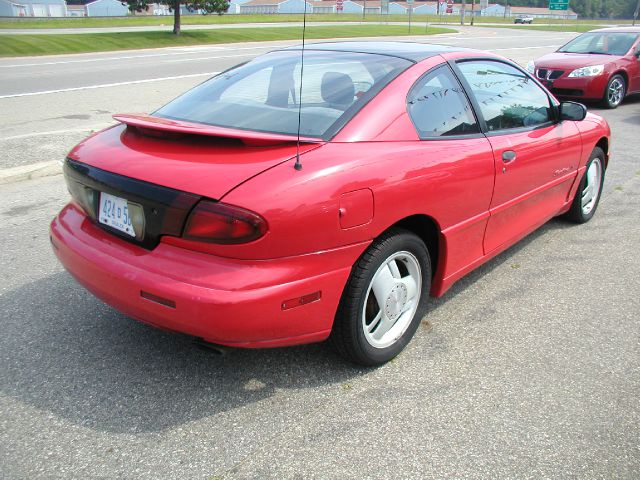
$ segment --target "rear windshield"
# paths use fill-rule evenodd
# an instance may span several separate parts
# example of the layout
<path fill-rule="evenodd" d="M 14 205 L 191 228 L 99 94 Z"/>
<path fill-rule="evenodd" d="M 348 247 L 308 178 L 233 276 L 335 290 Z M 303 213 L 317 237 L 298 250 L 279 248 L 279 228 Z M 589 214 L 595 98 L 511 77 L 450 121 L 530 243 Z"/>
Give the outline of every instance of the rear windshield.
<path fill-rule="evenodd" d="M 218 75 L 189 91 L 155 112 L 154 116 L 231 128 L 274 133 L 296 135 L 298 131 L 298 120 L 300 112 L 300 135 L 324 138 L 334 134 L 377 93 L 394 78 L 413 63 L 407 60 L 383 55 L 345 52 L 312 51 L 308 50 L 304 52 L 304 74 L 300 96 L 301 64 L 301 51 L 291 50 L 270 53 Z"/>
<path fill-rule="evenodd" d="M 625 55 L 630 49 L 639 35 L 635 33 L 611 32 L 593 32 L 591 33 L 586 33 L 576 38 L 565 45 L 558 50 L 559 52 L 585 54 L 604 54 L 620 56 Z"/>

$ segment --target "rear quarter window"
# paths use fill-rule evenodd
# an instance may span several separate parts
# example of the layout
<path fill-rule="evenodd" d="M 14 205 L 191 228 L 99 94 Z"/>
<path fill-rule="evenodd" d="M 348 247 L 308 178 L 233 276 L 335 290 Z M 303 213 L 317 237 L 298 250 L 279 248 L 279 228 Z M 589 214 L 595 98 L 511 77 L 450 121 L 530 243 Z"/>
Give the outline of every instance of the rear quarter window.
<path fill-rule="evenodd" d="M 462 87 L 447 66 L 441 66 L 428 73 L 417 82 L 411 90 L 408 97 L 408 112 L 421 138 L 433 138 L 478 133 L 479 131 L 472 109 L 467 99 Z"/>

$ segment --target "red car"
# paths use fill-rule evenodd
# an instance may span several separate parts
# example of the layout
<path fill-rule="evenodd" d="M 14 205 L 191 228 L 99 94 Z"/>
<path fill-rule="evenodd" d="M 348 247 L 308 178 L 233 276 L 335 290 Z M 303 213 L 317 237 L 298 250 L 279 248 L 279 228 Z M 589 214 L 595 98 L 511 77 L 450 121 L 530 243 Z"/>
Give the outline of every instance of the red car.
<path fill-rule="evenodd" d="M 580 35 L 556 51 L 529 63 L 527 69 L 532 73 L 555 95 L 560 98 L 601 101 L 607 108 L 616 108 L 627 95 L 640 92 L 640 27 L 617 27 L 596 30 Z"/>
<path fill-rule="evenodd" d="M 238 347 L 275 347 L 333 339 L 338 351 L 359 364 L 376 365 L 395 357 L 409 342 L 426 311 L 428 296 L 441 296 L 457 280 L 555 216 L 563 214 L 578 224 L 588 221 L 596 210 L 608 161 L 610 131 L 606 122 L 577 103 L 558 103 L 538 82 L 514 63 L 497 56 L 478 51 L 423 44 L 345 42 L 306 46 L 302 82 L 300 48 L 275 51 L 218 75 L 149 115 L 118 115 L 119 124 L 89 137 L 71 151 L 63 168 L 72 200 L 51 223 L 51 239 L 56 255 L 71 274 L 91 292 L 126 315 L 161 328 L 190 334 L 215 344 Z"/>

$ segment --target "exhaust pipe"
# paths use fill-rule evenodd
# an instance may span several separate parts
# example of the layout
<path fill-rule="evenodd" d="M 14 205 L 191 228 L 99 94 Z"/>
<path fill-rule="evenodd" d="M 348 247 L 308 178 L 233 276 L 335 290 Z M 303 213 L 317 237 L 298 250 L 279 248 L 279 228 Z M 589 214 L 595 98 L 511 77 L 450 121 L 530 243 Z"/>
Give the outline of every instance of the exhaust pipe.
<path fill-rule="evenodd" d="M 233 348 L 208 342 L 200 338 L 193 341 L 193 344 L 199 349 L 208 352 L 213 353 L 219 356 L 225 356 L 233 350 Z"/>

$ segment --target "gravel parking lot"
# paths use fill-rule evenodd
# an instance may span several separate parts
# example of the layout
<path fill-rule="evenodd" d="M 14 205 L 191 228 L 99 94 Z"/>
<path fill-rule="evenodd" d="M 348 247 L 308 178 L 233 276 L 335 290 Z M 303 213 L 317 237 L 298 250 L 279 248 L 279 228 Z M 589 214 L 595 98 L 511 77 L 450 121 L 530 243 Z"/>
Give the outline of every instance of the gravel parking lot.
<path fill-rule="evenodd" d="M 50 248 L 47 225 L 69 197 L 60 175 L 0 185 L 1 336 L 0 346 L 0 477 L 5 478 L 470 478 L 640 478 L 640 259 L 640 167 L 637 143 L 640 130 L 640 98 L 631 98 L 615 111 L 592 109 L 607 118 L 613 130 L 613 153 L 600 206 L 592 222 L 580 227 L 554 220 L 456 284 L 443 298 L 435 300 L 409 348 L 395 360 L 376 370 L 348 365 L 325 344 L 273 350 L 236 350 L 222 356 L 195 346 L 189 337 L 169 334 L 130 320 L 87 294 L 58 264 Z M 0 168 L 5 173 L 17 167 L 61 159 L 74 142 L 111 122 L 110 115 L 120 111 L 149 111 L 216 71 L 251 57 L 272 46 L 239 46 L 0 61 L 0 105 L 3 109 Z M 495 50 L 522 63 L 554 49 L 575 34 L 479 28 L 428 40 Z"/>

